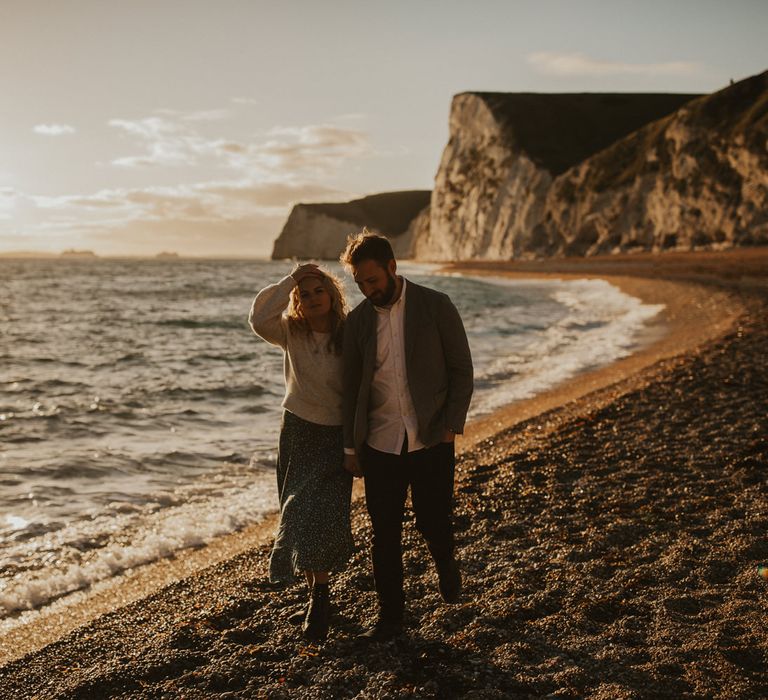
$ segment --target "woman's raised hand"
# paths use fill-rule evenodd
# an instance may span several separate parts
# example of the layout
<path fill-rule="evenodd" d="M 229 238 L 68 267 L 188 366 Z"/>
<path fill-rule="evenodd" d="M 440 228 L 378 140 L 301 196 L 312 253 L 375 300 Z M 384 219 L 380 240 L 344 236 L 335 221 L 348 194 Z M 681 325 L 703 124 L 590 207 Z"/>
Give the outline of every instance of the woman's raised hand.
<path fill-rule="evenodd" d="M 298 285 L 304 278 L 309 276 L 322 277 L 324 276 L 322 272 L 316 264 L 310 263 L 297 265 L 291 273 L 291 275 Z"/>

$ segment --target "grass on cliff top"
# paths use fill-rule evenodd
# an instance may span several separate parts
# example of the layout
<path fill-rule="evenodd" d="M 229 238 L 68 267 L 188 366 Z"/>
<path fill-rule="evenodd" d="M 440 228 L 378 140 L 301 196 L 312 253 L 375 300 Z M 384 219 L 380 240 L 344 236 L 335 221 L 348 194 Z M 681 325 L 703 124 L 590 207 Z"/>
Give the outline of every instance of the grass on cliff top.
<path fill-rule="evenodd" d="M 646 125 L 673 112 L 697 96 L 690 94 L 599 94 L 585 93 L 563 94 L 519 93 L 471 93 L 482 99 L 503 129 L 503 135 L 510 149 L 524 151 L 534 162 L 556 176 Z"/>
<path fill-rule="evenodd" d="M 583 185 L 598 192 L 628 184 L 644 174 L 669 167 L 670 156 L 666 144 L 667 129 L 678 120 L 705 137 L 688 146 L 699 152 L 699 167 L 722 167 L 704 152 L 715 142 L 724 143 L 743 141 L 745 146 L 758 153 L 764 152 L 764 145 L 768 136 L 768 71 L 729 86 L 715 93 L 695 99 L 676 112 L 654 122 L 612 145 L 590 159 L 588 176 Z"/>

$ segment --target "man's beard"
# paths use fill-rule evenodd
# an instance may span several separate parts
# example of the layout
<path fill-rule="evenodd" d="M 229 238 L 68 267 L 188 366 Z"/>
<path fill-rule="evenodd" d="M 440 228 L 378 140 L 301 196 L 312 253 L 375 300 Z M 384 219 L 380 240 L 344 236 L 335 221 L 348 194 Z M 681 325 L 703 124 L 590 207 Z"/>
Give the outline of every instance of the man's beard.
<path fill-rule="evenodd" d="M 387 286 L 385 290 L 381 292 L 376 292 L 369 297 L 370 301 L 377 306 L 386 306 L 390 304 L 394 296 L 396 289 L 396 279 L 394 275 L 389 274 Z"/>

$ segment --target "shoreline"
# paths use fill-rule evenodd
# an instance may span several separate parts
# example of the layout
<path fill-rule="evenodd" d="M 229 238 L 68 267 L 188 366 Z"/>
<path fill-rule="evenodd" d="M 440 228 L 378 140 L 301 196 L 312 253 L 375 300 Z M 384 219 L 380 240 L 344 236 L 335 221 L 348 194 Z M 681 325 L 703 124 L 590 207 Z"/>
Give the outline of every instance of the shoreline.
<path fill-rule="evenodd" d="M 616 273 L 617 260 L 546 261 L 526 263 L 488 262 L 457 262 L 446 264 L 441 270 L 468 275 L 548 279 L 603 279 L 648 304 L 665 304 L 660 318 L 651 322 L 658 338 L 611 364 L 578 374 L 535 396 L 506 405 L 468 422 L 464 435 L 457 439 L 457 454 L 461 455 L 500 431 L 611 385 L 656 362 L 685 352 L 725 332 L 743 310 L 730 292 L 702 287 L 700 281 L 658 280 Z M 68 594 L 40 610 L 27 611 L 0 623 L 0 666 L 37 650 L 104 614 L 145 597 L 166 586 L 270 541 L 273 536 L 278 514 L 273 512 L 243 530 L 217 538 L 203 547 L 181 551 L 178 555 L 129 570 L 84 590 Z M 362 480 L 354 480 L 353 499 L 363 498 Z M 599 269 L 606 263 L 613 264 L 606 275 Z M 641 262 L 636 258 L 618 264 Z"/>
<path fill-rule="evenodd" d="M 572 261 L 551 261 L 550 265 L 537 263 L 534 270 L 522 269 L 514 263 L 506 265 L 515 269 L 515 273 L 536 277 L 573 275 L 579 277 L 589 276 L 614 277 L 612 281 L 629 293 L 651 303 L 668 303 L 665 313 L 669 331 L 661 339 L 644 349 L 607 367 L 582 375 L 539 396 L 502 409 L 473 424 L 458 446 L 461 453 L 468 458 L 483 440 L 492 446 L 495 441 L 488 441 L 489 436 L 514 433 L 513 429 L 535 416 L 544 416 L 551 411 L 568 413 L 567 406 L 577 413 L 583 410 L 584 396 L 604 395 L 603 404 L 608 405 L 635 388 L 642 370 L 677 357 L 694 354 L 696 349 L 727 333 L 735 321 L 746 312 L 734 289 L 763 289 L 766 252 L 761 250 L 747 267 L 746 275 L 734 275 L 733 268 L 717 271 L 723 264 L 721 260 L 696 259 L 713 264 L 701 270 L 690 270 L 691 260 L 687 260 L 688 270 L 681 280 L 679 271 L 667 269 L 664 274 L 678 278 L 674 281 L 660 275 L 657 279 L 638 278 L 644 271 L 615 276 L 616 264 L 627 265 L 625 261 L 610 260 L 612 267 L 607 275 L 601 273 L 599 261 L 589 261 L 580 267 Z M 225 567 L 232 567 L 252 548 L 263 550 L 271 536 L 273 525 L 266 520 L 255 528 L 260 534 L 251 533 L 249 528 L 231 537 L 246 539 L 214 560 L 209 559 L 203 566 L 223 562 Z M 472 275 L 483 269 L 497 275 L 500 271 L 498 264 L 465 264 L 457 266 Z M 191 573 L 191 579 L 199 582 L 206 576 L 206 571 L 198 569 Z M 108 603 L 104 611 L 119 617 L 122 611 Z M 18 638 L 13 646 L 15 658 L 24 655 Z M 121 604 L 141 599 L 122 593 Z M 52 636 L 45 644 L 67 634 L 65 630 Z M 635 259 L 630 262 L 642 269 L 645 260 Z M 177 573 L 186 577 L 190 572 L 182 565 Z M 67 648 L 67 639 L 54 646 Z M 166 560 L 164 565 L 171 569 L 173 560 Z M 161 590 L 151 598 L 161 597 L 166 593 Z M 88 628 L 102 625 L 99 619 Z M 3 637 L 2 643 L 7 647 L 10 641 Z M 666 295 L 667 302 L 660 300 L 658 295 Z M 563 270 L 564 266 L 580 268 Z M 710 287 L 713 276 L 717 283 Z"/>
<path fill-rule="evenodd" d="M 510 271 L 500 275 L 511 278 L 570 279 L 600 278 L 647 304 L 664 304 L 660 319 L 652 319 L 648 332 L 654 339 L 635 350 L 629 355 L 597 369 L 582 372 L 535 396 L 499 408 L 488 415 L 479 417 L 469 425 L 460 446 L 466 449 L 500 431 L 615 383 L 655 363 L 687 352 L 727 332 L 744 309 L 729 292 L 708 289 L 697 283 L 657 280 L 626 276 L 551 272 L 543 273 L 525 273 Z M 498 275 L 499 271 L 489 271 L 472 263 L 450 265 L 449 269 L 468 274 Z"/>

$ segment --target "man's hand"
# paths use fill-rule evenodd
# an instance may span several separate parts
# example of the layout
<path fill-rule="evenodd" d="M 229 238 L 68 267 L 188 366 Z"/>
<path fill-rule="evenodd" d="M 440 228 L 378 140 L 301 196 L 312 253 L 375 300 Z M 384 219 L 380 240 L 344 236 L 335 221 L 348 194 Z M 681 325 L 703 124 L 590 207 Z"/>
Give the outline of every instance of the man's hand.
<path fill-rule="evenodd" d="M 454 442 L 455 440 L 456 433 L 449 429 L 446 429 L 443 435 L 442 442 Z"/>
<path fill-rule="evenodd" d="M 363 477 L 363 472 L 359 465 L 356 454 L 344 454 L 344 469 L 351 473 L 355 477 Z"/>
<path fill-rule="evenodd" d="M 298 264 L 291 273 L 291 275 L 298 285 L 305 277 L 312 276 L 320 278 L 324 276 L 317 265 L 312 263 L 305 264 Z"/>

